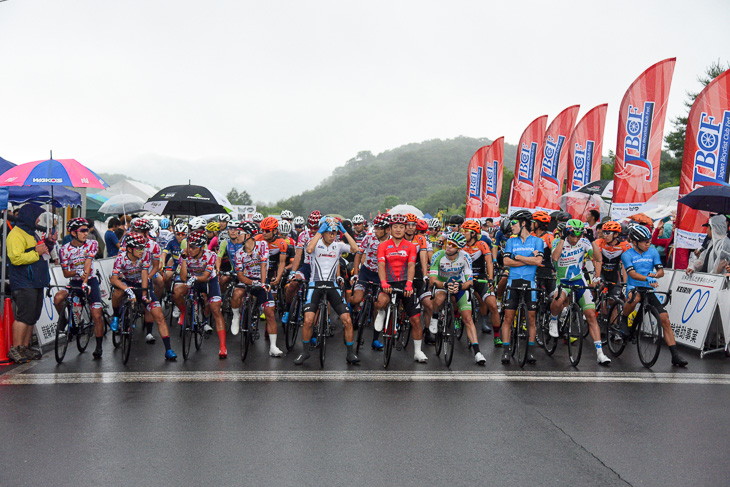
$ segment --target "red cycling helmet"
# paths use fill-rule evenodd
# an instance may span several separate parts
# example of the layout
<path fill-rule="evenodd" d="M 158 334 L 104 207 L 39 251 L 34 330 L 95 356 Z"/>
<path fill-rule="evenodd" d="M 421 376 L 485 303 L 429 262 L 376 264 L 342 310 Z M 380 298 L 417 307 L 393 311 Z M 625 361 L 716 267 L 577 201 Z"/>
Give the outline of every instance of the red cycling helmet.
<path fill-rule="evenodd" d="M 310 214 L 308 218 L 308 224 L 311 229 L 315 229 L 319 227 L 319 223 L 322 216 L 320 211 L 319 210 L 315 210 L 310 213 Z"/>
<path fill-rule="evenodd" d="M 407 219 L 406 215 L 398 214 L 394 215 L 390 215 L 390 225 L 399 224 L 405 225 L 407 223 Z"/>
<path fill-rule="evenodd" d="M 139 233 L 131 232 L 126 235 L 124 239 L 124 246 L 128 249 L 143 249 L 146 247 L 148 239 L 143 234 Z"/>
<path fill-rule="evenodd" d="M 189 247 L 205 247 L 208 243 L 205 231 L 199 230 L 194 232 L 193 232 L 188 236 L 187 240 Z"/>
<path fill-rule="evenodd" d="M 373 226 L 376 227 L 381 228 L 385 228 L 389 226 L 390 222 L 390 220 L 389 215 L 384 213 L 385 214 L 380 214 L 376 216 L 373 220 Z"/>
<path fill-rule="evenodd" d="M 425 220 L 421 219 L 418 219 L 417 222 L 417 231 L 427 231 L 428 229 L 428 224 Z"/>

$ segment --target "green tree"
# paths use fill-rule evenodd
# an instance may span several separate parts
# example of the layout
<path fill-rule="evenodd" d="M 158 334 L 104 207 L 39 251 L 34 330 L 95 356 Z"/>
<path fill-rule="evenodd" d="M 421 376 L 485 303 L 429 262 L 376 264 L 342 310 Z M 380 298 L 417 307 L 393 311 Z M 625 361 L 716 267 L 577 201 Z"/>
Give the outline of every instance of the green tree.
<path fill-rule="evenodd" d="M 389 195 L 390 196 L 386 196 L 380 208 L 380 212 L 384 212 L 395 206 L 399 203 L 399 199 L 397 196 Z"/>
<path fill-rule="evenodd" d="M 602 162 L 601 167 L 601 179 L 613 179 L 614 175 L 615 165 L 615 154 L 613 150 L 609 150 L 608 162 Z"/>
<path fill-rule="evenodd" d="M 251 205 L 252 201 L 251 197 L 246 190 L 239 192 L 233 187 L 227 194 L 226 196 L 230 202 L 234 205 Z"/>

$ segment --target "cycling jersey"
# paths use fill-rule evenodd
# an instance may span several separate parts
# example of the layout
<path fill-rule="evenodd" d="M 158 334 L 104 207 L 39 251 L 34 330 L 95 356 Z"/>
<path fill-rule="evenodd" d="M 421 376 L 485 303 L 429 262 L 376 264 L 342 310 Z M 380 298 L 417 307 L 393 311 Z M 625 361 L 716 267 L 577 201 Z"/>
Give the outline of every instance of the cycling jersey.
<path fill-rule="evenodd" d="M 548 232 L 544 232 L 542 236 L 537 236 L 535 232 L 532 232 L 531 234 L 541 239 L 544 243 L 545 249 L 552 249 L 553 247 L 554 238 L 552 234 Z M 552 271 L 553 269 L 551 254 L 550 252 L 545 252 L 543 256 L 543 262 L 539 267 L 538 271 L 543 270 L 547 270 Z"/>
<path fill-rule="evenodd" d="M 621 261 L 621 257 L 623 253 L 633 248 L 628 242 L 619 242 L 613 245 L 606 243 L 605 239 L 602 238 L 595 241 L 600 250 L 602 255 L 602 273 L 618 271 L 619 269 L 619 264 Z"/>
<path fill-rule="evenodd" d="M 310 240 L 313 238 L 316 232 L 309 229 L 305 229 L 299 236 L 297 242 L 296 249 L 302 249 L 303 257 L 302 264 L 310 264 L 310 255 L 306 253 L 305 249 Z"/>
<path fill-rule="evenodd" d="M 421 251 L 425 251 L 428 249 L 428 245 L 427 241 L 423 236 L 416 234 L 412 240 L 407 240 L 411 243 L 416 247 L 416 254 L 417 256 L 416 261 L 414 278 L 417 280 L 422 279 L 424 275 L 421 263 L 420 254 Z"/>
<path fill-rule="evenodd" d="M 504 253 L 504 258 L 512 258 L 512 256 L 517 256 L 534 257 L 537 250 L 537 256 L 543 257 L 544 253 L 544 244 L 541 239 L 530 234 L 524 241 L 520 237 L 514 236 L 508 239 L 505 246 Z M 523 266 L 510 267 L 508 282 L 509 286 L 514 279 L 520 279 L 532 282 L 534 283 L 537 267 L 532 265 L 521 265 Z"/>
<path fill-rule="evenodd" d="M 242 243 L 235 243 L 230 240 L 223 240 L 219 248 L 218 256 L 223 262 L 227 261 L 231 264 L 235 262 L 236 258 L 236 254 L 240 248 L 242 248 L 244 244 Z"/>
<path fill-rule="evenodd" d="M 363 241 L 370 233 L 364 230 L 364 231 L 358 234 L 353 232 L 353 237 L 359 248 L 360 246 L 361 248 L 361 244 Z"/>
<path fill-rule="evenodd" d="M 435 277 L 441 282 L 445 282 L 451 279 L 461 283 L 472 280 L 472 261 L 469 255 L 466 251 L 462 250 L 458 252 L 453 261 L 446 255 L 445 250 L 440 250 L 433 255 L 430 268 L 430 276 Z"/>
<path fill-rule="evenodd" d="M 472 271 L 475 276 L 486 276 L 486 272 L 487 272 L 485 259 L 488 258 L 491 262 L 492 255 L 488 245 L 484 240 L 477 240 L 474 245 L 467 245 L 462 249 L 470 256 L 472 263 Z"/>
<path fill-rule="evenodd" d="M 417 259 L 417 247 L 403 238 L 397 246 L 392 237 L 379 245 L 378 250 L 378 262 L 385 263 L 386 282 L 395 282 L 407 280 L 408 268 L 408 263 L 412 262 L 415 263 Z"/>
<path fill-rule="evenodd" d="M 278 269 L 279 261 L 281 253 L 286 254 L 288 246 L 286 242 L 280 237 L 275 238 L 273 242 L 270 242 L 265 240 L 262 235 L 257 235 L 255 238 L 256 241 L 266 241 L 268 247 L 269 251 L 269 271 Z"/>
<path fill-rule="evenodd" d="M 167 229 L 160 229 L 156 241 L 160 247 L 164 249 L 169 241 L 172 239 L 174 239 L 173 232 Z"/>
<path fill-rule="evenodd" d="M 148 270 L 150 265 L 151 267 L 150 254 L 146 253 L 134 263 L 129 257 L 126 251 L 118 253 L 113 265 L 112 276 L 118 276 L 121 280 L 137 283 L 141 283 L 141 275 L 143 270 Z"/>
<path fill-rule="evenodd" d="M 147 271 L 151 271 L 153 265 L 155 261 L 159 261 L 161 257 L 162 252 L 160 246 L 153 240 L 151 239 L 147 241 L 145 252 L 146 257 L 148 253 L 150 257 L 149 261 L 150 263 Z"/>
<path fill-rule="evenodd" d="M 205 249 L 200 249 L 202 250 L 200 254 L 197 258 L 187 257 L 187 264 L 188 278 L 193 276 L 197 277 L 202 276 L 206 272 L 210 272 L 208 280 L 213 280 L 216 276 L 215 265 L 217 260 L 215 252 Z"/>
<path fill-rule="evenodd" d="M 257 241 L 250 253 L 246 253 L 243 243 L 236 252 L 234 261 L 236 272 L 242 272 L 246 278 L 253 280 L 261 280 L 261 263 L 268 263 L 268 256 L 269 252 L 268 247 L 265 241 Z"/>
<path fill-rule="evenodd" d="M 174 238 L 169 241 L 163 251 L 163 253 L 172 257 L 173 261 L 173 267 L 176 267 L 178 264 L 180 256 L 182 252 L 182 248 L 180 242 L 176 241 L 178 240 Z M 169 259 L 165 256 L 165 262 Z"/>
<path fill-rule="evenodd" d="M 368 234 L 359 245 L 359 248 L 363 250 L 359 252 L 362 256 L 361 265 L 373 272 L 377 273 L 378 269 L 378 248 L 380 244 L 380 240 L 373 234 Z"/>
<path fill-rule="evenodd" d="M 98 250 L 98 242 L 94 240 L 87 240 L 84 244 L 77 247 L 70 242 L 62 246 L 59 250 L 59 257 L 61 266 L 64 271 L 74 271 L 78 277 L 84 274 L 84 266 L 86 259 L 92 259 L 90 276 L 94 276 L 95 266 L 93 260 Z"/>
<path fill-rule="evenodd" d="M 593 249 L 592 245 L 587 238 L 583 237 L 578 240 L 575 246 L 570 245 L 566 238 L 564 241 L 561 254 L 556 263 L 557 278 L 561 280 L 574 280 L 583 278 L 582 271 L 584 262 L 586 257 L 593 258 Z M 556 249 L 561 239 L 555 238 L 552 245 L 552 250 Z"/>
<path fill-rule="evenodd" d="M 645 252 L 640 254 L 636 249 L 632 248 L 623 253 L 621 259 L 623 265 L 627 272 L 633 270 L 639 274 L 645 276 L 655 271 L 655 269 L 662 269 L 661 259 L 658 252 L 655 247 L 651 247 Z M 645 281 L 641 281 L 634 279 L 629 275 L 627 279 L 627 291 L 637 287 L 652 287 Z"/>
<path fill-rule="evenodd" d="M 338 264 L 340 263 L 340 257 L 345 253 L 350 252 L 350 245 L 343 242 L 333 241 L 328 247 L 321 238 L 317 243 L 313 251 L 310 255 L 310 259 L 311 273 L 310 282 L 325 281 L 334 282 L 337 275 Z"/>

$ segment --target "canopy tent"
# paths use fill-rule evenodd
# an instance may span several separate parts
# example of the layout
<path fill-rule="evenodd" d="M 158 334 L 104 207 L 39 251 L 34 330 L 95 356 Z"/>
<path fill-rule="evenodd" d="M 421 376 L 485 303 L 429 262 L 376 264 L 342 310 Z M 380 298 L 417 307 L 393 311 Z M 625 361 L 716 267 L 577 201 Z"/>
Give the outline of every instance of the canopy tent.
<path fill-rule="evenodd" d="M 107 198 L 98 194 L 88 193 L 86 200 L 86 216 L 88 219 L 99 220 L 104 221 L 107 215 L 100 214 L 99 211 L 100 207 L 106 202 Z"/>
<path fill-rule="evenodd" d="M 144 200 L 148 199 L 152 196 L 157 193 L 158 190 L 147 184 L 138 181 L 128 180 L 123 180 L 112 185 L 107 189 L 96 194 L 98 194 L 107 198 L 111 198 L 113 196 L 121 194 L 132 194 L 138 196 Z"/>

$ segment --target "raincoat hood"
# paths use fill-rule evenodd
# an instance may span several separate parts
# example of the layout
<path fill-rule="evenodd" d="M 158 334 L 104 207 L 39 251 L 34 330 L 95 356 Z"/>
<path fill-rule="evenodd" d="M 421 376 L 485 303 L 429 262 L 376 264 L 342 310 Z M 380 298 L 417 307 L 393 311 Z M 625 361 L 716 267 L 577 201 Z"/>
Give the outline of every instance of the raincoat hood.
<path fill-rule="evenodd" d="M 33 235 L 36 229 L 36 221 L 40 215 L 46 211 L 41 207 L 33 203 L 29 203 L 20 208 L 18 214 L 17 225 L 28 234 Z"/>

